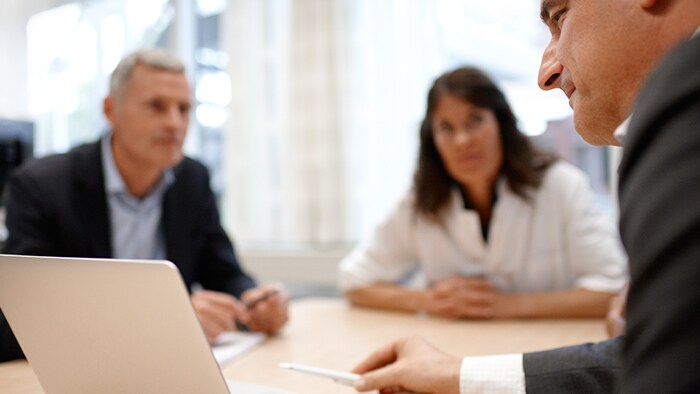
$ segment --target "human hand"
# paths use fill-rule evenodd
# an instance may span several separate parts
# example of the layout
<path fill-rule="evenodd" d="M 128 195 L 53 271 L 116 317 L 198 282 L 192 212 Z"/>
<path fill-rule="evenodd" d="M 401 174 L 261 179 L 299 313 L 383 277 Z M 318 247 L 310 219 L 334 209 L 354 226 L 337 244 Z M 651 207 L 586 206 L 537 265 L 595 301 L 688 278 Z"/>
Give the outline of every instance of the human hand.
<path fill-rule="evenodd" d="M 459 318 L 488 319 L 494 317 L 494 304 L 496 297 L 496 293 L 487 280 L 481 278 L 453 276 L 436 282 L 428 292 L 427 301 L 425 307 L 427 313 L 434 315 L 451 318 Z"/>
<path fill-rule="evenodd" d="M 273 334 L 279 330 L 288 320 L 288 295 L 283 289 L 282 285 L 277 283 L 272 283 L 250 289 L 243 293 L 240 300 L 246 305 L 250 319 L 247 323 L 249 328 L 253 331 L 263 332 L 267 334 Z"/>
<path fill-rule="evenodd" d="M 609 309 L 606 316 L 606 329 L 607 333 L 610 338 L 624 334 L 626 322 L 625 315 L 628 286 L 626 286 L 623 290 L 611 299 Z"/>
<path fill-rule="evenodd" d="M 243 304 L 230 294 L 206 290 L 200 290 L 191 295 L 191 301 L 209 343 L 214 343 L 215 339 L 222 333 L 226 331 L 233 331 L 236 326 L 236 320 L 248 324 L 250 318 L 248 312 Z"/>
<path fill-rule="evenodd" d="M 406 391 L 425 393 L 437 393 L 446 394 L 459 393 L 461 359 L 443 353 L 420 337 L 411 337 L 398 340 L 377 350 L 355 367 L 352 372 L 363 375 L 360 379 L 354 383 L 356 390 L 363 392 L 373 390 L 379 390 L 382 394 Z"/>

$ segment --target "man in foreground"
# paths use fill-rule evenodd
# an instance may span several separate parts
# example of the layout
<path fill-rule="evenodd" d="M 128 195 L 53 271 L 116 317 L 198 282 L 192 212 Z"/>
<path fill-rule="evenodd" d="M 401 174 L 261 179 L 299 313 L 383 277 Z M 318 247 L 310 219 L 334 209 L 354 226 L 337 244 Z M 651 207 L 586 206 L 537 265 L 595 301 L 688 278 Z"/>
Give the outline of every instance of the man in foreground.
<path fill-rule="evenodd" d="M 620 168 L 620 226 L 623 242 L 629 255 L 631 279 L 627 309 L 627 335 L 608 341 L 535 353 L 459 359 L 441 352 L 418 338 L 401 339 L 378 350 L 357 366 L 354 371 L 364 375 L 355 385 L 360 392 L 380 388 L 386 393 L 400 389 L 426 393 L 621 392 L 697 392 L 700 388 L 700 338 L 700 213 L 700 60 L 700 4 L 695 0 L 543 0 L 541 17 L 550 29 L 551 40 L 543 55 L 538 84 L 545 90 L 560 88 L 566 94 L 573 109 L 576 130 L 591 144 L 625 144 L 625 152 Z"/>

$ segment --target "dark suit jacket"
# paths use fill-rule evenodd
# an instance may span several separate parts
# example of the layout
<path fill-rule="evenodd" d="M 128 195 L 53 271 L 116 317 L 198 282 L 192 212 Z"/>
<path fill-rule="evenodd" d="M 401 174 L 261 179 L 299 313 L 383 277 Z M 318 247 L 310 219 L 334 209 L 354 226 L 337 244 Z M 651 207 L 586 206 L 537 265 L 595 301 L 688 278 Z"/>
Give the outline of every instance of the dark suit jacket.
<path fill-rule="evenodd" d="M 618 391 L 618 383 L 622 370 L 621 358 L 622 336 L 598 343 L 573 346 L 540 352 L 526 353 L 523 358 L 523 365 L 526 381 L 526 390 L 527 394 L 536 393 L 610 393 Z"/>
<path fill-rule="evenodd" d="M 627 337 L 624 347 L 623 391 L 630 393 L 650 392 L 661 393 L 700 392 L 700 37 L 696 37 L 677 48 L 664 60 L 645 86 L 636 105 L 626 141 L 625 152 L 620 167 L 620 226 L 622 239 L 631 260 L 631 285 L 628 298 L 627 319 Z"/>
<path fill-rule="evenodd" d="M 100 142 L 77 147 L 65 154 L 51 156 L 29 162 L 18 170 L 8 183 L 7 210 L 6 224 L 10 234 L 3 252 L 14 254 L 78 257 L 112 257 L 108 204 L 104 184 Z M 204 166 L 186 157 L 174 170 L 175 180 L 164 196 L 162 218 L 168 259 L 178 267 L 188 288 L 195 282 L 208 289 L 225 292 L 238 296 L 247 289 L 254 286 L 253 280 L 241 270 L 231 243 L 221 226 L 214 196 L 209 185 L 208 173 Z M 0 359 L 15 357 L 20 354 L 12 335 L 0 313 Z"/>
<path fill-rule="evenodd" d="M 620 167 L 620 226 L 622 239 L 629 256 L 631 280 L 627 309 L 627 333 L 625 337 L 590 345 L 577 346 L 524 355 L 527 393 L 573 392 L 592 393 L 621 391 L 627 393 L 700 393 L 700 253 L 700 36 L 679 46 L 660 64 L 640 93 L 625 141 L 624 155 Z"/>

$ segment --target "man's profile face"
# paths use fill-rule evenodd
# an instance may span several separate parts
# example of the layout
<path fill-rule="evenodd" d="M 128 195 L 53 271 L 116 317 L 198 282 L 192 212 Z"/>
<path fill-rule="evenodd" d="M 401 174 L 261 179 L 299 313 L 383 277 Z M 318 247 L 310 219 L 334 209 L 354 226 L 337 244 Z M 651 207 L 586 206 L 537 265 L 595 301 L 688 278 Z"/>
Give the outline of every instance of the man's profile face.
<path fill-rule="evenodd" d="M 165 169 L 178 163 L 183 157 L 182 148 L 187 131 L 191 104 L 189 83 L 183 73 L 162 70 L 137 63 L 122 90 L 106 99 L 105 113 L 112 126 L 113 136 L 112 144 L 115 152 L 115 156 L 129 161 L 129 165 L 147 169 Z"/>
<path fill-rule="evenodd" d="M 550 30 L 551 40 L 544 51 L 538 80 L 541 88 L 545 90 L 560 88 L 567 96 L 574 113 L 574 124 L 577 131 L 588 142 L 594 145 L 618 144 L 612 133 L 629 114 L 635 96 L 644 77 L 643 71 L 646 67 L 643 57 L 637 55 L 644 50 L 638 48 L 640 33 L 635 26 L 635 19 L 641 15 L 642 8 L 634 6 L 633 2 L 614 0 L 543 0 L 541 17 Z"/>

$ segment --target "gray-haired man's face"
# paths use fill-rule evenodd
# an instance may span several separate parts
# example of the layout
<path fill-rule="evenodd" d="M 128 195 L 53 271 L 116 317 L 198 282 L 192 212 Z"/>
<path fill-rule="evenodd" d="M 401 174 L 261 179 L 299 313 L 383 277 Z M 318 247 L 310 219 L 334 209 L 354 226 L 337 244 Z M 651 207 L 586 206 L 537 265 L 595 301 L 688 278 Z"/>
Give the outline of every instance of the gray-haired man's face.
<path fill-rule="evenodd" d="M 111 124 L 113 132 L 113 149 L 120 151 L 122 157 L 126 157 L 139 167 L 163 169 L 177 164 L 183 158 L 182 147 L 187 133 L 191 104 L 191 94 L 190 87 L 185 75 L 181 73 L 166 71 L 143 65 L 137 64 L 121 92 L 116 96 L 108 98 L 105 103 L 105 114 Z"/>

